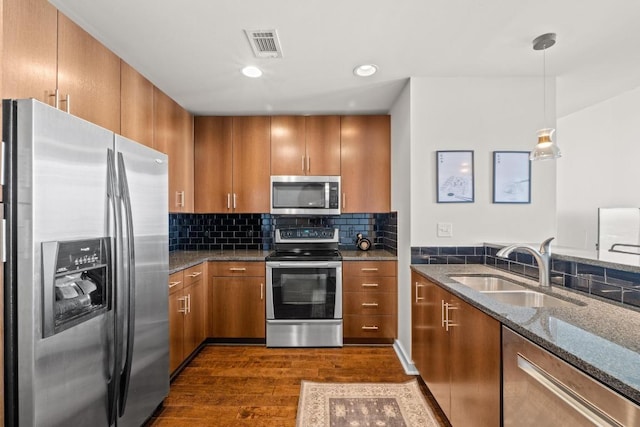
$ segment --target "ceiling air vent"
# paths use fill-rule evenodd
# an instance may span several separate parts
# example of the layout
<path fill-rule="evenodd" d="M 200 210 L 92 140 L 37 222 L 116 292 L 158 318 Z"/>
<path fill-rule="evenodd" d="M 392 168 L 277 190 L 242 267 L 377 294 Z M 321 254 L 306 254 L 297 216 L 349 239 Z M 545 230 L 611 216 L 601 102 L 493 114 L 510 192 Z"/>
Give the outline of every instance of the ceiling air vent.
<path fill-rule="evenodd" d="M 247 36 L 253 50 L 255 56 L 259 58 L 278 58 L 282 57 L 282 52 L 279 40 L 278 41 L 277 31 L 275 30 L 244 30 Z"/>

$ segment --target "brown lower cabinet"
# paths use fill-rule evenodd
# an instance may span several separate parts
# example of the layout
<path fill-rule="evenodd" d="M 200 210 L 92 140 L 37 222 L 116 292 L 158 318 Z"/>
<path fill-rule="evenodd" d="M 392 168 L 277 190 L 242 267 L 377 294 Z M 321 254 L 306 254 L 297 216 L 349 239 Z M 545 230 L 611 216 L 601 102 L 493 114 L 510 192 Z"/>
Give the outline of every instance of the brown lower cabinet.
<path fill-rule="evenodd" d="M 209 287 L 210 336 L 214 338 L 265 338 L 265 262 L 210 262 L 208 268 L 210 280 Z"/>
<path fill-rule="evenodd" d="M 412 358 L 420 374 L 453 426 L 477 425 L 482 426 L 500 426 L 500 389 L 501 385 L 500 368 L 501 347 L 499 322 L 417 273 L 412 271 Z"/>
<path fill-rule="evenodd" d="M 397 261 L 343 261 L 343 295 L 344 339 L 346 343 L 392 343 L 397 334 Z"/>
<path fill-rule="evenodd" d="M 206 299 L 206 291 L 203 279 L 204 273 L 204 263 L 173 274 L 169 276 L 169 357 L 170 361 L 169 372 L 172 373 L 180 366 L 182 362 L 190 356 L 206 338 L 205 327 Z"/>

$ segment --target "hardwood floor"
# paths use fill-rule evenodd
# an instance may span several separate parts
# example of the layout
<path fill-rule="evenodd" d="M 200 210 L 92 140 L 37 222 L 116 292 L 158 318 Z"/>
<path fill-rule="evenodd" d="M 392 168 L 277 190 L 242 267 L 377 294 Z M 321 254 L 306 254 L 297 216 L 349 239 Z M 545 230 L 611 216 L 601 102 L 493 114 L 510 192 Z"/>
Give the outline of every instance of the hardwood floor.
<path fill-rule="evenodd" d="M 342 348 L 320 349 L 277 349 L 260 346 L 216 346 L 206 346 L 172 383 L 169 396 L 165 400 L 163 407 L 147 425 L 155 427 L 174 426 L 233 426 L 276 427 L 295 426 L 298 398 L 301 380 L 333 382 L 403 382 L 411 380 L 414 376 L 406 375 L 392 347 L 368 347 L 350 346 Z M 431 400 L 426 391 L 427 401 Z"/>

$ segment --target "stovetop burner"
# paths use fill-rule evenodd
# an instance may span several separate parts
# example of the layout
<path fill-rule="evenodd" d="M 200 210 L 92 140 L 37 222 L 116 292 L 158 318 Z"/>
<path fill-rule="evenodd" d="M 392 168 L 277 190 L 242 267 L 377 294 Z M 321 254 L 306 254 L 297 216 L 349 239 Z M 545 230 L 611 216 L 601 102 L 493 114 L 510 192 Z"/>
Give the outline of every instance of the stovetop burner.
<path fill-rule="evenodd" d="M 342 254 L 337 250 L 292 251 L 280 250 L 276 250 L 266 257 L 266 261 L 342 261 Z"/>
<path fill-rule="evenodd" d="M 338 249 L 339 235 L 339 230 L 330 228 L 304 227 L 306 228 L 298 228 L 276 229 L 275 244 L 275 251 L 270 254 L 265 260 L 269 261 L 341 261 L 342 257 Z"/>

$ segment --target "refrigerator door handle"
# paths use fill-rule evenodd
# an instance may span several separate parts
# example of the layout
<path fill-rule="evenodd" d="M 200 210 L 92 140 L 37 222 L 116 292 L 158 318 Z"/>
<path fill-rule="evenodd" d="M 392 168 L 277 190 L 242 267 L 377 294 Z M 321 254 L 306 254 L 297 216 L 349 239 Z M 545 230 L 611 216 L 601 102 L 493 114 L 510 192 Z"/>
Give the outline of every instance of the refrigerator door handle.
<path fill-rule="evenodd" d="M 127 262 L 127 285 L 128 293 L 127 310 L 126 353 L 120 383 L 119 406 L 119 416 L 124 415 L 128 394 L 134 343 L 135 319 L 135 266 L 134 239 L 131 202 L 123 154 L 118 152 L 119 188 L 124 209 L 126 225 L 124 229 L 126 232 Z"/>
<path fill-rule="evenodd" d="M 109 359 L 113 365 L 110 368 L 110 378 L 108 384 L 108 410 L 109 426 L 115 425 L 117 415 L 117 398 L 120 385 L 121 358 L 122 350 L 118 314 L 120 310 L 118 302 L 119 295 L 118 288 L 118 279 L 119 259 L 117 255 L 112 257 L 111 265 L 112 265 L 111 273 L 113 310 L 114 322 L 111 332 L 111 341 L 108 346 L 110 355 Z M 114 153 L 112 149 L 108 149 L 107 152 L 107 194 L 113 215 L 108 215 L 107 226 L 107 231 L 110 232 L 110 226 L 109 219 L 113 217 L 115 233 L 116 238 L 112 245 L 112 254 L 119 252 L 119 241 L 121 222 L 118 199 L 117 180 L 115 165 Z"/>

